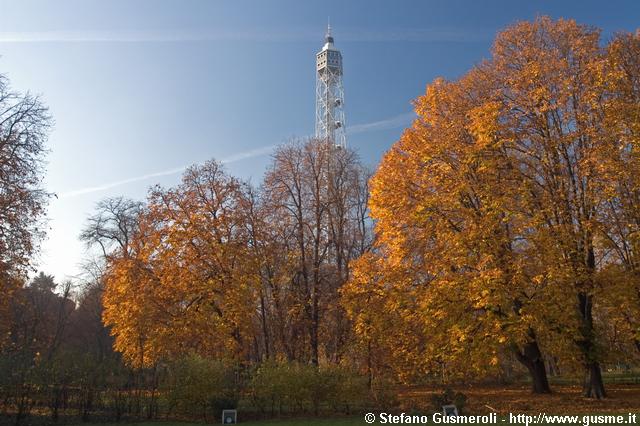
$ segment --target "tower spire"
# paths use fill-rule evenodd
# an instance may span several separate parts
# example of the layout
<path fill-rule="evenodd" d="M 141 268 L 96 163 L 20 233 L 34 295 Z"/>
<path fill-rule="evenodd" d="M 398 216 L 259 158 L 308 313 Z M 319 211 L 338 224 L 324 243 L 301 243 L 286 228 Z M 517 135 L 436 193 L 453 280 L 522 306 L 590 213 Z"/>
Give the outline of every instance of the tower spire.
<path fill-rule="evenodd" d="M 332 46 L 334 42 L 333 36 L 332 35 L 330 21 L 328 16 L 327 23 L 327 30 L 325 36 L 325 41 L 326 45 L 328 45 Z"/>

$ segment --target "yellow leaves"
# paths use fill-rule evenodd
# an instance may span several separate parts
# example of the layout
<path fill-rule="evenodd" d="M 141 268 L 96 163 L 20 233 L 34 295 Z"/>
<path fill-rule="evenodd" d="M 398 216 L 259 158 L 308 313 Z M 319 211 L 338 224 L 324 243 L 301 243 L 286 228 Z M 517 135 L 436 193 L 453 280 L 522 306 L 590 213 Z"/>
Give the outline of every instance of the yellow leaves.
<path fill-rule="evenodd" d="M 496 142 L 496 138 L 500 128 L 498 120 L 500 113 L 501 105 L 497 102 L 487 102 L 471 109 L 468 114 L 470 122 L 468 126 L 468 130 L 475 138 L 477 143 L 482 147 L 488 146 Z"/>
<path fill-rule="evenodd" d="M 179 190 L 154 191 L 141 218 L 141 232 L 131 244 L 135 249 L 132 258 L 114 258 L 109 266 L 104 297 L 104 322 L 111 326 L 117 348 L 132 365 L 145 365 L 155 362 L 162 356 L 176 354 L 188 348 L 206 352 L 208 356 L 223 355 L 237 351 L 238 340 L 247 330 L 254 303 L 254 295 L 249 274 L 245 270 L 243 262 L 251 260 L 245 238 L 239 231 L 242 216 L 236 208 L 243 196 L 236 181 L 226 176 L 216 163 L 208 163 L 203 166 L 189 169 Z"/>
<path fill-rule="evenodd" d="M 346 293 L 351 318 L 370 318 L 374 309 L 386 318 L 367 329 L 368 337 L 383 336 L 387 323 L 415 326 L 415 338 L 430 342 L 421 354 L 431 362 L 445 355 L 450 363 L 471 358 L 470 369 L 477 361 L 496 366 L 495 351 L 526 342 L 535 334 L 550 351 L 571 345 L 579 329 L 575 291 L 594 288 L 594 270 L 614 261 L 611 252 L 637 251 L 636 226 L 619 224 L 629 219 L 624 191 L 640 189 L 640 165 L 634 144 L 639 138 L 638 98 L 634 98 L 619 64 L 638 66 L 638 56 L 626 55 L 627 48 L 611 47 L 612 70 L 607 69 L 595 29 L 569 21 L 544 18 L 516 24 L 497 37 L 492 57 L 456 81 L 435 80 L 415 103 L 418 118 L 383 159 L 372 180 L 371 213 L 377 224 L 376 255 L 356 264 L 353 280 Z M 586 265 L 591 245 L 599 266 Z M 637 39 L 616 42 L 640 51 Z M 626 280 L 616 280 L 622 290 L 631 288 Z M 615 211 L 604 213 L 608 202 Z"/>

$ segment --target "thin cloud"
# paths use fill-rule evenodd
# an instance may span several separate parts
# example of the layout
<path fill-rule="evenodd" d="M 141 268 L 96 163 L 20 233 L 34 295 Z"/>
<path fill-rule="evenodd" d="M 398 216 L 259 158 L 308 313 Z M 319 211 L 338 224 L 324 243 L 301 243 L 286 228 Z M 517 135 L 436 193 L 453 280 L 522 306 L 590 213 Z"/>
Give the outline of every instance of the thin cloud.
<path fill-rule="evenodd" d="M 91 193 L 103 191 L 131 183 L 147 180 L 155 177 L 159 177 L 171 175 L 179 173 L 185 170 L 186 166 L 181 167 L 159 172 L 142 175 L 101 185 L 71 191 L 60 194 L 58 198 L 69 198 Z"/>
<path fill-rule="evenodd" d="M 238 31 L 212 30 L 195 31 L 191 30 L 175 30 L 173 31 L 52 31 L 0 32 L 0 42 L 19 43 L 60 42 L 64 43 L 83 42 L 121 42 L 125 43 L 132 42 L 187 42 L 210 41 L 284 41 L 289 38 L 290 34 L 277 32 L 255 31 L 242 32 Z"/>
<path fill-rule="evenodd" d="M 100 185 L 66 192 L 59 195 L 59 198 L 69 198 L 96 192 L 100 192 L 128 184 L 148 180 L 154 178 L 178 174 L 184 172 L 188 166 L 183 166 L 175 168 L 134 177 Z M 222 163 L 227 164 L 237 162 L 246 159 L 258 157 L 272 152 L 276 145 L 270 145 L 250 150 L 235 154 L 221 160 Z"/>
<path fill-rule="evenodd" d="M 59 198 L 70 198 L 92 193 L 104 191 L 132 183 L 140 182 L 159 177 L 174 175 L 184 172 L 188 166 L 183 166 L 162 171 L 142 175 L 95 186 L 65 192 L 59 195 Z M 383 120 L 351 126 L 347 131 L 351 134 L 355 134 L 389 129 L 401 127 L 409 124 L 416 115 L 412 112 L 396 116 Z M 258 157 L 271 153 L 278 145 L 270 145 L 234 154 L 221 160 L 222 163 L 227 164 Z"/>
<path fill-rule="evenodd" d="M 144 31 L 74 31 L 70 30 L 62 31 L 38 31 L 0 32 L 0 43 L 34 43 L 115 42 L 130 43 L 147 42 L 151 43 L 176 42 L 227 41 L 280 42 L 292 42 L 321 41 L 321 29 L 316 31 L 306 28 L 284 30 L 254 29 L 245 31 L 204 29 L 200 30 Z M 370 30 L 354 28 L 346 28 L 335 33 L 338 41 L 355 42 L 474 42 L 490 40 L 493 33 L 484 30 L 472 31 L 453 28 L 429 28 Z"/>
<path fill-rule="evenodd" d="M 397 116 L 382 120 L 368 123 L 360 124 L 348 127 L 347 130 L 348 134 L 355 134 L 373 131 L 385 130 L 397 128 L 405 126 L 411 123 L 411 122 L 416 116 L 414 112 L 409 112 Z"/>

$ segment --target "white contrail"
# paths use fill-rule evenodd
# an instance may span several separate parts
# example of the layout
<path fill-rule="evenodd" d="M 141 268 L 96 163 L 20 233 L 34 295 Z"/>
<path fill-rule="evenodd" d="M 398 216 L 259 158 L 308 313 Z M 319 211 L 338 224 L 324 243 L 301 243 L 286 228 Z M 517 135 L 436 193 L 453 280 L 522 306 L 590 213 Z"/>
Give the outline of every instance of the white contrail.
<path fill-rule="evenodd" d="M 188 166 L 184 166 L 157 172 L 151 173 L 100 185 L 66 192 L 59 195 L 59 198 L 69 198 L 95 192 L 103 191 L 131 183 L 147 180 L 153 178 L 177 174 L 182 172 L 187 169 Z M 227 164 L 232 163 L 246 159 L 257 157 L 270 153 L 277 145 L 270 145 L 235 154 L 221 160 L 221 163 Z"/>
<path fill-rule="evenodd" d="M 347 127 L 348 134 L 355 134 L 372 131 L 392 129 L 405 126 L 411 123 L 411 122 L 416 116 L 414 112 L 409 112 L 397 116 L 382 120 L 368 123 L 354 125 Z"/>
<path fill-rule="evenodd" d="M 59 198 L 69 198 L 90 193 L 108 190 L 109 189 L 127 184 L 146 180 L 152 178 L 176 174 L 182 172 L 186 169 L 186 166 L 181 167 L 159 172 L 147 174 L 117 181 L 105 184 L 66 192 L 59 195 Z"/>
<path fill-rule="evenodd" d="M 189 166 L 184 166 L 142 175 L 108 183 L 91 187 L 68 191 L 59 195 L 59 198 L 69 198 L 91 193 L 103 191 L 131 183 L 139 182 L 158 177 L 167 176 L 181 173 Z M 411 112 L 378 121 L 355 125 L 348 128 L 349 134 L 355 134 L 373 131 L 390 129 L 405 126 L 415 117 L 415 113 Z M 270 145 L 234 154 L 221 160 L 222 163 L 227 164 L 237 162 L 246 159 L 258 157 L 272 152 L 278 145 Z"/>

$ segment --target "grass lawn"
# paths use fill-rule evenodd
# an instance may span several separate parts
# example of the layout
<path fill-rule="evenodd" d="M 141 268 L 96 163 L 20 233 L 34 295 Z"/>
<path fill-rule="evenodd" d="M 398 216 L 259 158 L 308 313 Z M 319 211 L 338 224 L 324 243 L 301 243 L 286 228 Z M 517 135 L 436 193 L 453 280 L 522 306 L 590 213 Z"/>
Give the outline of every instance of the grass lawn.
<path fill-rule="evenodd" d="M 500 386 L 472 386 L 458 387 L 469 397 L 465 412 L 479 415 L 497 411 L 499 417 L 498 424 L 509 425 L 508 421 L 502 423 L 501 418 L 508 417 L 508 413 L 519 414 L 528 414 L 536 417 L 539 412 L 554 415 L 597 414 L 602 415 L 637 413 L 637 424 L 640 425 L 640 386 L 632 384 L 607 384 L 608 398 L 599 401 L 583 399 L 580 386 L 554 386 L 552 395 L 532 395 L 528 386 L 524 385 Z M 320 419 L 314 418 L 244 421 L 241 409 L 238 417 L 241 425 L 254 426 L 304 426 L 345 426 L 366 425 L 363 415 Z M 441 392 L 441 388 L 419 387 L 408 387 L 400 392 L 399 398 L 401 405 L 393 411 L 398 414 L 402 412 L 409 414 L 417 412 L 430 413 L 433 408 L 429 408 L 432 394 Z M 206 426 L 202 423 L 169 422 L 155 421 L 157 422 L 125 423 L 117 423 L 102 425 L 86 423 L 81 426 Z M 380 411 L 375 410 L 376 420 L 373 425 L 380 425 L 379 418 Z M 219 419 L 209 419 L 210 424 L 221 424 Z M 434 424 L 428 414 L 429 424 Z"/>

